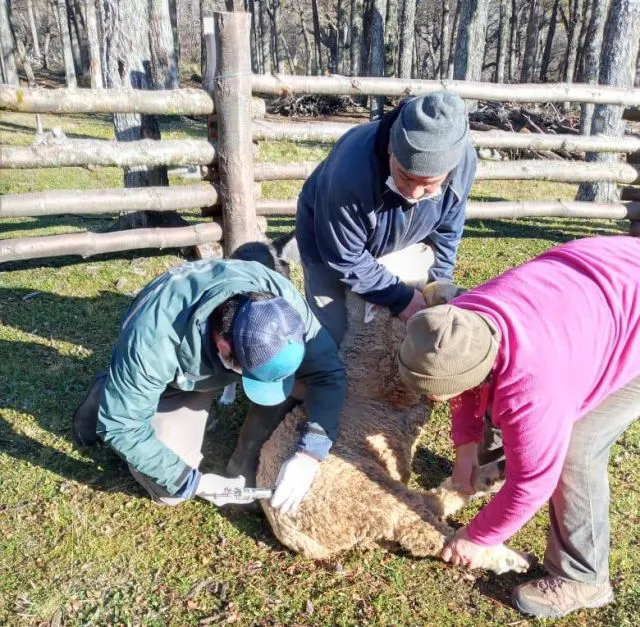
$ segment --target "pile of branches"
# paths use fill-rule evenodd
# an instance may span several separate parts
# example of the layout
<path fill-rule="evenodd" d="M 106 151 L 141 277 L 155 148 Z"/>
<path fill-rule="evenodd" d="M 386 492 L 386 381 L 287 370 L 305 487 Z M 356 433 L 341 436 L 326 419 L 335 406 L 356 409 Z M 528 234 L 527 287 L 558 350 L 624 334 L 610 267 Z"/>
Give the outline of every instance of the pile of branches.
<path fill-rule="evenodd" d="M 567 134 L 574 135 L 580 134 L 579 121 L 579 115 L 572 111 L 565 113 L 551 102 L 543 105 L 535 105 L 530 108 L 500 103 L 483 101 L 479 103 L 478 108 L 469 115 L 470 126 L 471 130 L 486 131 L 498 130 L 521 133 Z M 580 153 L 571 153 L 567 151 L 536 151 L 511 149 L 501 150 L 490 149 L 480 156 L 485 158 L 502 159 L 533 158 L 560 159 L 583 159 L 584 155 Z"/>
<path fill-rule="evenodd" d="M 273 114 L 291 117 L 316 117 L 331 116 L 340 114 L 362 112 L 362 106 L 350 96 L 344 95 L 302 95 L 285 93 L 267 103 L 267 111 Z"/>

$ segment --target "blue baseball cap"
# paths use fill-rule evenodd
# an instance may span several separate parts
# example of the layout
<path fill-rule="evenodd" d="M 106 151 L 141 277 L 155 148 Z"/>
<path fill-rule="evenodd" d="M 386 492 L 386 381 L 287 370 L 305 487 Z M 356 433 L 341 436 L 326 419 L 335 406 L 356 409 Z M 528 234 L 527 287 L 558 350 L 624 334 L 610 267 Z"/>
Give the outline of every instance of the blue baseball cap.
<path fill-rule="evenodd" d="M 296 372 L 302 362 L 305 353 L 304 332 L 305 327 L 301 316 L 287 300 L 281 297 L 277 297 L 268 300 L 258 301 L 248 301 L 244 303 L 234 318 L 233 331 L 233 348 L 236 361 L 242 369 L 242 383 L 245 393 L 250 400 L 260 405 L 271 406 L 282 403 L 292 392 Z"/>

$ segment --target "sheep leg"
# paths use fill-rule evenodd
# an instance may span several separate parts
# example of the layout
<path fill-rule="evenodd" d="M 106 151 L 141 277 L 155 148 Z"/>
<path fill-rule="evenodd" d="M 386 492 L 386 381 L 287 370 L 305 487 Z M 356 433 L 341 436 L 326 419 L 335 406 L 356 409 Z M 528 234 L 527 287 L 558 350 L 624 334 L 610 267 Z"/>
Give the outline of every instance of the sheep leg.
<path fill-rule="evenodd" d="M 440 486 L 432 491 L 439 499 L 441 508 L 442 516 L 447 517 L 455 513 L 464 507 L 473 499 L 482 497 L 499 491 L 503 484 L 505 468 L 505 464 L 504 460 L 499 460 L 479 467 L 473 478 L 473 486 L 476 491 L 470 495 L 462 491 L 453 483 L 451 478 L 446 479 Z"/>

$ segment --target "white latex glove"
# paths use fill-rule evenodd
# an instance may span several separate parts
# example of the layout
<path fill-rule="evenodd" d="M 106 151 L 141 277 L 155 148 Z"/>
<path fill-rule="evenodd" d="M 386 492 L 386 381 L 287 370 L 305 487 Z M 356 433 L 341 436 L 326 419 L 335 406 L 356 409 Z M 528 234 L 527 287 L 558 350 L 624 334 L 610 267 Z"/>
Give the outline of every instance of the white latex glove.
<path fill-rule="evenodd" d="M 237 490 L 242 490 L 245 486 L 245 478 L 241 475 L 234 478 L 229 478 L 210 473 L 201 475 L 195 495 L 218 506 L 237 501 L 234 497 L 233 493 Z"/>
<path fill-rule="evenodd" d="M 282 465 L 277 478 L 275 491 L 270 502 L 271 506 L 277 509 L 283 514 L 296 512 L 304 497 L 310 488 L 319 466 L 320 462 L 313 457 L 301 452 L 297 452 Z"/>

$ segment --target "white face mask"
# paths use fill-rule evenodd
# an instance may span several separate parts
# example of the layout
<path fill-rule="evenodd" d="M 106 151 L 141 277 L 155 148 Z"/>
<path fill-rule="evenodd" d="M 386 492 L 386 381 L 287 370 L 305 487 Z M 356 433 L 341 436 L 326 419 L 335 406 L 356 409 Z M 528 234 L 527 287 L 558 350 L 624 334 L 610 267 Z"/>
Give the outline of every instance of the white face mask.
<path fill-rule="evenodd" d="M 233 361 L 226 358 L 219 351 L 217 353 L 221 363 L 225 369 L 232 371 L 242 376 L 242 369 L 236 366 Z"/>
<path fill-rule="evenodd" d="M 425 199 L 430 199 L 434 198 L 438 196 L 442 193 L 442 188 L 438 187 L 435 191 L 424 195 L 417 199 L 413 198 L 409 198 L 403 195 L 398 189 L 392 176 L 390 174 L 385 183 L 388 188 L 399 195 L 404 199 L 411 204 L 416 204 L 421 201 Z"/>

